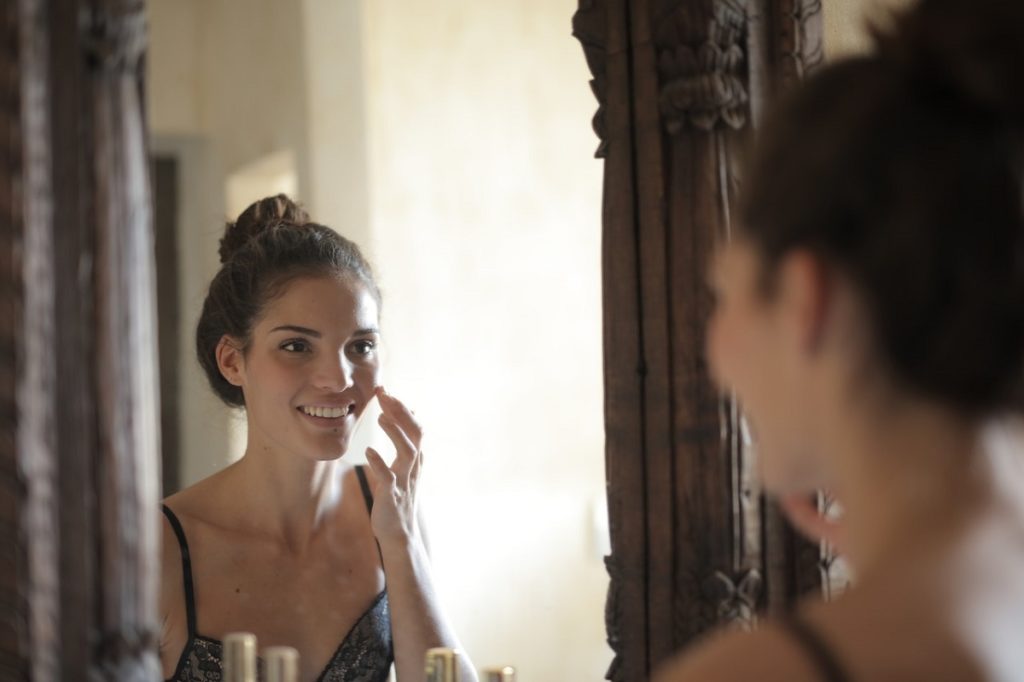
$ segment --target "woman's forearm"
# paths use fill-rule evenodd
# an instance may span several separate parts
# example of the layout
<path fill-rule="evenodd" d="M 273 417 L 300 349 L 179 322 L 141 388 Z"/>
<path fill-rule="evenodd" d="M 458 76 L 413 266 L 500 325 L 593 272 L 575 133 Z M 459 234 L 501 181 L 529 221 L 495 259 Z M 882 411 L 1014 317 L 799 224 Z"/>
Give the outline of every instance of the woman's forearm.
<path fill-rule="evenodd" d="M 459 648 L 458 639 L 444 617 L 435 594 L 428 557 L 422 543 L 415 537 L 401 543 L 391 543 L 381 546 L 391 617 L 396 669 L 398 682 L 419 682 L 424 676 L 425 653 L 429 648 L 438 647 Z M 461 674 L 463 682 L 475 682 L 477 678 L 470 661 L 463 658 Z"/>

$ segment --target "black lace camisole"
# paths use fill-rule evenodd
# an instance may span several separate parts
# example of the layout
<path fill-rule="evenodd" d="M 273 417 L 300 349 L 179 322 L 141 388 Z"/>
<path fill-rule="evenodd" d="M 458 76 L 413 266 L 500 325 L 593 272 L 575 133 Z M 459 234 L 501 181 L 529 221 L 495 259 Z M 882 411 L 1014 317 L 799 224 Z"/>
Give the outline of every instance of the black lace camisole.
<path fill-rule="evenodd" d="M 355 624 L 336 650 L 317 682 L 384 682 L 388 677 L 393 659 L 393 649 L 387 593 L 383 590 Z M 219 682 L 222 678 L 222 644 L 219 640 L 199 634 L 196 630 L 196 612 L 189 550 L 183 529 L 175 514 L 164 504 L 163 510 L 179 542 L 182 559 L 188 638 L 173 674 L 166 682 Z M 362 467 L 355 467 L 368 510 L 372 509 L 372 496 Z M 258 661 L 260 677 L 262 678 L 262 661 Z"/>

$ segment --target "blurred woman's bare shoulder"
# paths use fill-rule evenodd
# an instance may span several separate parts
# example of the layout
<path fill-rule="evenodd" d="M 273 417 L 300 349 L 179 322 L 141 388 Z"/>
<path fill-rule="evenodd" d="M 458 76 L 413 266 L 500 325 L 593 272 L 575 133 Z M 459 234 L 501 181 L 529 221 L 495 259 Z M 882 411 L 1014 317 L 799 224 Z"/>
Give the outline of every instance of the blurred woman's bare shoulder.
<path fill-rule="evenodd" d="M 656 672 L 653 682 L 723 682 L 739 680 L 758 680 L 762 682 L 817 682 L 820 676 L 807 660 L 801 649 L 776 624 L 768 624 L 752 632 L 732 630 L 716 633 L 700 641 L 671 659 Z"/>

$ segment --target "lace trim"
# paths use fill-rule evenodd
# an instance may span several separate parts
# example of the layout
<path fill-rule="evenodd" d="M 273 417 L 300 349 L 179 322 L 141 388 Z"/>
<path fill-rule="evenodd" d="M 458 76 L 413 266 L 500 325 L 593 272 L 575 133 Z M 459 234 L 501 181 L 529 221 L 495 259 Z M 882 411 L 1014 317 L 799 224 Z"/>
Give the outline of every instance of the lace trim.
<path fill-rule="evenodd" d="M 388 677 L 393 659 L 393 645 L 391 635 L 389 604 L 385 592 L 356 623 L 340 645 L 317 682 L 384 682 Z M 182 663 L 174 675 L 166 682 L 221 682 L 223 678 L 222 671 L 222 642 L 197 634 L 187 645 L 187 656 L 182 655 Z M 263 660 L 258 658 L 258 677 L 263 678 Z"/>

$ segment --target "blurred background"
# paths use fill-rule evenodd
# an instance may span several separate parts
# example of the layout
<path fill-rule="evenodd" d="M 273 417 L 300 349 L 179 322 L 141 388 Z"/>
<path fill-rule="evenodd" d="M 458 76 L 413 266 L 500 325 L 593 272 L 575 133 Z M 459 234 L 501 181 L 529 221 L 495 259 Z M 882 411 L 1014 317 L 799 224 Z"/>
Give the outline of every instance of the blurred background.
<path fill-rule="evenodd" d="M 284 191 L 304 204 L 313 217 L 361 245 L 375 267 L 384 298 L 385 385 L 416 410 L 429 435 L 423 493 L 438 589 L 467 650 L 478 665 L 513 664 L 523 680 L 601 680 L 612 656 L 605 642 L 603 608 L 607 579 L 601 557 L 609 551 L 604 497 L 600 255 L 601 163 L 592 157 L 598 143 L 589 125 L 596 108 L 581 47 L 570 35 L 576 0 L 434 0 L 149 0 L 151 44 L 147 90 L 155 181 L 165 494 L 191 484 L 237 458 L 244 447 L 244 418 L 216 402 L 194 359 L 193 332 L 207 285 L 218 267 L 217 246 L 224 224 L 257 198 Z M 864 17 L 901 3 L 863 0 L 825 0 L 826 47 L 830 57 L 865 49 Z M 387 447 L 370 413 L 349 456 L 360 461 L 365 444 Z"/>

